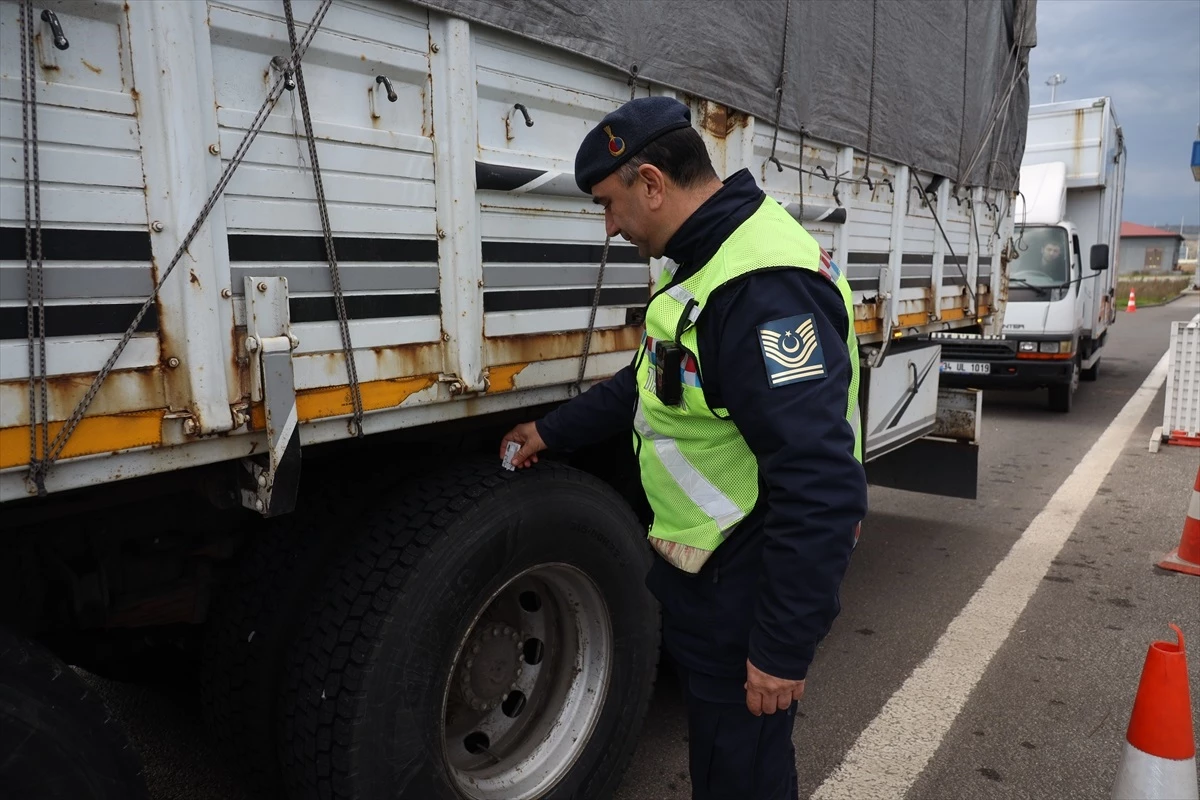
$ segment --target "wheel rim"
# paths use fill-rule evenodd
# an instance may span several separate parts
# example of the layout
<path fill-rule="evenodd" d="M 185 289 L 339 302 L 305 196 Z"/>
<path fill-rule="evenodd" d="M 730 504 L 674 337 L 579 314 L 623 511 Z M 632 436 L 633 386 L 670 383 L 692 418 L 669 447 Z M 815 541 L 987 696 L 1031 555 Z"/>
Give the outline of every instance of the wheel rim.
<path fill-rule="evenodd" d="M 449 771 L 460 792 L 476 800 L 524 800 L 541 796 L 572 768 L 589 741 L 607 694 L 612 662 L 612 629 L 609 611 L 595 583 L 579 569 L 564 563 L 535 566 L 509 580 L 484 603 L 460 643 L 444 695 L 441 738 Z"/>

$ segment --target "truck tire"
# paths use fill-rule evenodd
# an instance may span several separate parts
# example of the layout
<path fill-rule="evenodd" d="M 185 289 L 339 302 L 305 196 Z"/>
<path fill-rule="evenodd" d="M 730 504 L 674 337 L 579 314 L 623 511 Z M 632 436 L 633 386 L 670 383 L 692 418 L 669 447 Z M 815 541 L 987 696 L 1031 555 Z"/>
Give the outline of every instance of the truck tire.
<path fill-rule="evenodd" d="M 0 629 L 0 797 L 33 800 L 56 798 L 87 798 L 91 800 L 143 800 L 148 797 L 140 758 L 103 702 L 71 668 L 45 648 L 7 629 Z"/>
<path fill-rule="evenodd" d="M 369 525 L 364 537 L 329 584 L 296 644 L 285 690 L 286 721 L 281 758 L 292 798 L 400 797 L 406 800 L 520 800 L 528 798 L 590 799 L 610 796 L 627 768 L 651 697 L 658 658 L 659 611 L 643 580 L 651 559 L 644 530 L 623 500 L 604 483 L 575 469 L 547 464 L 512 475 L 491 460 L 432 478 L 397 497 Z"/>
<path fill-rule="evenodd" d="M 265 522 L 246 533 L 250 541 L 238 555 L 235 571 L 214 587 L 200 667 L 201 714 L 209 731 L 260 797 L 278 796 L 281 789 L 277 740 L 279 687 L 286 671 L 286 656 L 311 598 L 326 580 L 330 564 L 349 544 L 364 506 L 365 494 L 371 486 L 353 485 L 348 481 L 318 480 L 306 487 L 294 512 Z"/>
<path fill-rule="evenodd" d="M 1074 395 L 1078 387 L 1080 379 L 1080 363 L 1078 357 L 1073 363 L 1073 370 L 1072 377 L 1068 383 L 1049 386 L 1049 406 L 1051 410 L 1062 413 L 1069 413 L 1072 409 Z"/>

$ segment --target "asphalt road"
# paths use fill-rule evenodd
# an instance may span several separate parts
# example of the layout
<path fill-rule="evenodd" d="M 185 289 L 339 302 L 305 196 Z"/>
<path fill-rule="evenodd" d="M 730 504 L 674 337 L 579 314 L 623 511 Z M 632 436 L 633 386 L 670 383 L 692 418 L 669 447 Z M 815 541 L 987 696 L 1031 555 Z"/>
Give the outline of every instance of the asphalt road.
<path fill-rule="evenodd" d="M 1151 640 L 1172 638 L 1167 622 L 1177 623 L 1191 639 L 1189 666 L 1195 708 L 1200 703 L 1200 580 L 1157 569 L 1152 563 L 1178 542 L 1199 459 L 1197 450 L 1170 446 L 1153 455 L 1146 451 L 1152 428 L 1161 422 L 1163 393 L 1160 389 L 1096 492 L 1068 499 L 1082 515 L 1059 552 L 1053 555 L 1027 604 L 1019 597 L 1015 624 L 967 687 L 962 707 L 934 695 L 913 713 L 945 728 L 925 763 L 893 785 L 893 796 L 912 798 L 1106 798 L 1115 774 L 1142 663 Z M 809 797 L 838 770 L 865 730 L 928 657 L 945 633 L 1144 381 L 1167 347 L 1169 320 L 1188 319 L 1200 310 L 1196 295 L 1119 317 L 1097 383 L 1083 383 L 1069 416 L 1047 410 L 1045 394 L 988 393 L 984 402 L 985 431 L 977 501 L 947 499 L 872 488 L 871 510 L 842 593 L 843 611 L 811 670 L 795 733 L 801 797 Z M 213 752 L 188 695 L 94 680 L 143 751 L 154 800 L 237 800 L 250 796 Z M 685 716 L 672 675 L 665 670 L 636 756 L 616 800 L 688 800 Z M 851 765 L 850 775 L 879 770 L 880 764 Z M 864 785 L 861 793 L 851 784 L 848 796 L 882 797 Z M 902 739 L 902 726 L 881 736 Z"/>

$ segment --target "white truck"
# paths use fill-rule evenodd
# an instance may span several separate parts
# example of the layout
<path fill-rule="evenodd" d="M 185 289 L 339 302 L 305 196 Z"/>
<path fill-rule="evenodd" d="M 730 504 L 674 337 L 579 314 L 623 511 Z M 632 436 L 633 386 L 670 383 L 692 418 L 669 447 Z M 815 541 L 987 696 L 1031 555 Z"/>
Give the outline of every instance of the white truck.
<path fill-rule="evenodd" d="M 1047 388 L 1050 408 L 1069 413 L 1080 381 L 1096 381 L 1109 332 L 1117 317 L 1115 286 L 1127 156 L 1124 135 L 1109 97 L 1031 106 L 1025 152 L 1020 174 L 1020 197 L 1016 206 L 1016 257 L 1010 266 L 1003 336 L 997 339 L 943 338 L 943 380 L 947 385 L 1020 390 Z"/>
<path fill-rule="evenodd" d="M 861 403 L 869 474 L 875 483 L 969 497 L 975 495 L 979 392 L 942 389 L 933 330 L 999 331 L 1017 187 L 1002 175 L 1021 163 L 1034 3 L 906 3 L 905 20 L 862 13 L 859 4 L 700 4 L 684 16 L 659 1 L 541 3 L 535 19 L 518 5 L 465 0 L 153 0 L 2 0 L 0 12 L 0 628 L 0 694 L 21 687 L 0 732 L 32 741 L 11 769 L 120 797 L 139 795 L 126 747 L 84 732 L 96 708 L 53 701 L 64 662 L 116 679 L 194 676 L 204 716 L 265 797 L 282 785 L 290 797 L 529 798 L 609 796 L 623 775 L 651 696 L 658 658 L 657 608 L 644 587 L 646 510 L 628 440 L 544 460 L 534 471 L 505 472 L 496 453 L 502 433 L 611 375 L 636 355 L 645 305 L 661 269 L 621 242 L 604 243 L 602 211 L 576 189 L 570 170 L 579 140 L 606 113 L 636 95 L 671 94 L 686 102 L 722 176 L 747 168 L 773 198 L 799 218 L 850 276 L 863 366 Z"/>

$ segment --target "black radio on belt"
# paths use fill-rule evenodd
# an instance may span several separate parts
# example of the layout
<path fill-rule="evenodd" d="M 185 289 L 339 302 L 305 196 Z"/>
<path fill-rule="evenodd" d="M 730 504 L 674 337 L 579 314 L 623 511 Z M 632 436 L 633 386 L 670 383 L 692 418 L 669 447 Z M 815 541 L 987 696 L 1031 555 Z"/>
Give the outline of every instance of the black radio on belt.
<path fill-rule="evenodd" d="M 679 405 L 682 398 L 682 388 L 681 373 L 684 351 L 678 344 L 668 341 L 656 341 L 655 346 L 655 380 L 656 396 L 664 405 L 671 406 Z"/>

